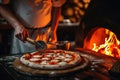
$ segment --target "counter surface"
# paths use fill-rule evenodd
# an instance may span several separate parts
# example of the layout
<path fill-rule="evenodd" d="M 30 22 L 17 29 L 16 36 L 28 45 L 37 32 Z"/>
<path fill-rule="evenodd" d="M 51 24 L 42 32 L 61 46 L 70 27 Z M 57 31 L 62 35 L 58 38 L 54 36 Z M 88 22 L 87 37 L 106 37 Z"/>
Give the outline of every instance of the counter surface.
<path fill-rule="evenodd" d="M 119 80 L 120 78 L 112 75 L 109 73 L 110 67 L 111 66 L 114 64 L 112 63 L 116 61 L 114 60 L 108 60 L 110 59 L 105 60 L 102 58 L 96 57 L 90 54 L 87 54 L 79 51 L 82 57 L 84 57 L 88 58 L 89 62 L 90 60 L 90 65 L 86 68 L 81 71 L 74 72 L 66 75 L 58 76 L 60 77 L 46 76 L 42 76 L 38 77 L 37 75 L 37 77 L 24 74 L 20 73 L 13 68 L 13 64 L 12 66 L 14 60 L 21 56 L 20 54 L 15 55 L 11 55 L 3 56 L 0 58 L 0 79 L 7 80 Z"/>

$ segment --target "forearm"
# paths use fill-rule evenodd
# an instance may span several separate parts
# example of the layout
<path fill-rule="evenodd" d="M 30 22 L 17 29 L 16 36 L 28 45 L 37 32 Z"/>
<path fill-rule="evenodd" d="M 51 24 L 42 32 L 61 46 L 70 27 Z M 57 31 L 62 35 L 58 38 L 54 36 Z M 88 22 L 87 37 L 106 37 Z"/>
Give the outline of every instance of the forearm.
<path fill-rule="evenodd" d="M 0 15 L 7 21 L 9 22 L 7 23 L 10 23 L 14 29 L 18 27 L 24 28 L 23 27 L 21 24 L 13 14 L 2 5 L 0 5 Z"/>
<path fill-rule="evenodd" d="M 61 7 L 53 7 L 52 12 L 52 23 L 51 21 L 52 25 L 50 26 L 52 26 L 51 30 L 55 32 L 56 32 L 56 31 L 58 27 L 59 22 L 59 18 L 61 14 Z"/>

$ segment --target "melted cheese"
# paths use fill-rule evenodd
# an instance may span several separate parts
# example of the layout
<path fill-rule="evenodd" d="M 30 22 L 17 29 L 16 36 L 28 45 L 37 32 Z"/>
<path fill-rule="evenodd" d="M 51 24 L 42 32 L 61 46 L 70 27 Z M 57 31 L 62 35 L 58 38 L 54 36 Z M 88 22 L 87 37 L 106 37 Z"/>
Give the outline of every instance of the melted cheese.
<path fill-rule="evenodd" d="M 66 54 L 65 58 L 66 57 L 70 58 L 73 57 L 69 54 Z"/>
<path fill-rule="evenodd" d="M 59 60 L 53 59 L 55 60 L 51 60 L 51 62 L 59 62 Z"/>
<path fill-rule="evenodd" d="M 50 60 L 50 58 L 44 57 L 46 58 L 42 58 L 42 60 Z"/>
<path fill-rule="evenodd" d="M 46 65 L 47 63 L 47 61 L 43 61 L 39 64 Z"/>
<path fill-rule="evenodd" d="M 40 58 L 38 57 L 42 57 L 42 55 L 34 55 L 33 57 Z"/>
<path fill-rule="evenodd" d="M 64 61 L 71 61 L 71 58 L 65 58 Z"/>
<path fill-rule="evenodd" d="M 68 63 L 66 62 L 59 62 L 60 65 L 66 65 Z"/>
<path fill-rule="evenodd" d="M 39 61 L 41 59 L 37 58 L 30 58 L 30 61 Z"/>

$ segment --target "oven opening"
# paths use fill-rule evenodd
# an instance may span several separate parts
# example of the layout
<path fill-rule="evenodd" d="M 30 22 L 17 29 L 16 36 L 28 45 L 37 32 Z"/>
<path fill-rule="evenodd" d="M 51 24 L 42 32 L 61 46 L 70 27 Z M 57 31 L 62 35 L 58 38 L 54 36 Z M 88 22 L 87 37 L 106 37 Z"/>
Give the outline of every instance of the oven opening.
<path fill-rule="evenodd" d="M 83 48 L 96 52 L 100 53 L 98 54 L 103 54 L 114 57 L 115 58 L 120 59 L 120 41 L 118 39 L 116 34 L 110 30 L 106 28 L 100 27 L 98 28 L 94 28 L 90 31 L 88 33 L 84 39 L 83 46 Z"/>

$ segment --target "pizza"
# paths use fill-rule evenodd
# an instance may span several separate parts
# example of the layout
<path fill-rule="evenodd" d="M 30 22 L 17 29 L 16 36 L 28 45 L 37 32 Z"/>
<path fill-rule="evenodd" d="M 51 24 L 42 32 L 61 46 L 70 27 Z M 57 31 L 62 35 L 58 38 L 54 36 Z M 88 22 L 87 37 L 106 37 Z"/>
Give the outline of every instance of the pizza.
<path fill-rule="evenodd" d="M 82 59 L 79 53 L 71 51 L 63 50 L 46 50 L 44 51 L 38 51 L 30 53 L 27 53 L 21 56 L 20 59 L 21 63 L 22 63 L 27 66 L 32 68 L 43 69 L 63 69 L 67 68 L 72 67 L 78 64 Z"/>

